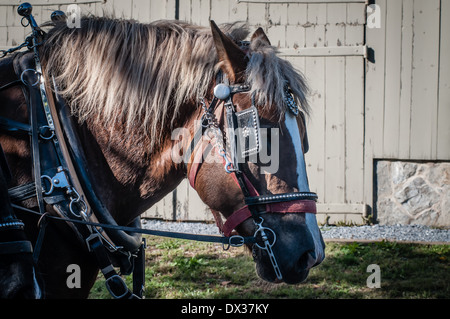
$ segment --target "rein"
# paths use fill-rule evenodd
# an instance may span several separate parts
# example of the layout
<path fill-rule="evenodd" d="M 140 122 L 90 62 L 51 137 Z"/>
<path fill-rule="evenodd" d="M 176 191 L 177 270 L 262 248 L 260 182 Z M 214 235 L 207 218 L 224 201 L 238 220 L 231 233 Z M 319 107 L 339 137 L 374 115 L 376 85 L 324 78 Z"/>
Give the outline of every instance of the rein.
<path fill-rule="evenodd" d="M 215 235 L 210 235 L 186 233 L 138 228 L 137 227 L 123 226 L 100 223 L 68 218 L 52 215 L 49 213 L 44 217 L 54 220 L 101 228 L 124 231 L 143 234 L 157 236 L 189 240 L 205 242 L 218 243 L 223 245 L 224 250 L 228 250 L 231 247 L 240 247 L 247 243 L 252 244 L 256 243 L 256 240 L 254 236 L 245 237 L 237 235 L 227 237 Z M 11 204 L 13 208 L 36 215 L 43 216 L 40 212 L 14 204 Z"/>

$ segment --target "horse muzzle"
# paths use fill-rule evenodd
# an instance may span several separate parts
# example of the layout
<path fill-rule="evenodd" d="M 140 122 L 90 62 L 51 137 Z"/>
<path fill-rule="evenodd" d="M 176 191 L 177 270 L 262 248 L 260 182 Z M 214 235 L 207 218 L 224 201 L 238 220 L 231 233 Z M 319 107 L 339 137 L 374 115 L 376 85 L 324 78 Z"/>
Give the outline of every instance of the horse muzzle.
<path fill-rule="evenodd" d="M 294 225 L 279 226 L 285 223 L 277 222 L 273 227 L 277 231 L 270 229 L 271 226 L 261 227 L 260 224 L 255 233 L 257 241 L 252 247 L 252 252 L 253 258 L 256 264 L 256 269 L 260 278 L 266 281 L 277 283 L 284 282 L 290 284 L 296 284 L 302 282 L 307 278 L 310 269 L 320 264 L 324 258 L 324 245 L 322 239 L 319 248 L 316 243 L 313 235 L 305 223 Z M 276 232 L 284 234 L 276 238 Z M 268 238 L 264 241 L 264 234 Z"/>

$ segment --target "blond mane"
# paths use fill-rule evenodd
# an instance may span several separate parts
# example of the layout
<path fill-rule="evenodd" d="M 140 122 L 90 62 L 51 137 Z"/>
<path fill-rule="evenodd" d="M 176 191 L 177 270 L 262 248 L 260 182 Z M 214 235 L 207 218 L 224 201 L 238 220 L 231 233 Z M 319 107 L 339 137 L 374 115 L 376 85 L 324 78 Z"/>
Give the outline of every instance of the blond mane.
<path fill-rule="evenodd" d="M 148 24 L 142 24 L 135 21 L 95 17 L 84 17 L 79 29 L 70 29 L 63 23 L 59 23 L 49 30 L 47 38 L 41 49 L 46 72 L 53 75 L 62 95 L 67 101 L 73 113 L 81 122 L 87 120 L 97 120 L 107 126 L 115 126 L 119 123 L 124 125 L 127 131 L 138 130 L 150 136 L 152 150 L 161 141 L 161 127 L 171 127 L 179 114 L 181 107 L 206 95 L 218 70 L 218 60 L 210 29 L 177 21 L 158 21 Z M 259 105 L 273 104 L 278 106 L 281 115 L 286 109 L 283 93 L 283 87 L 287 81 L 298 103 L 304 111 L 308 111 L 306 96 L 308 90 L 302 75 L 288 62 L 279 58 L 275 49 L 256 40 L 250 46 L 247 76 L 253 92 L 257 93 L 257 101 Z M 222 30 L 236 41 L 244 40 L 248 35 L 248 29 L 241 24 L 222 25 Z"/>

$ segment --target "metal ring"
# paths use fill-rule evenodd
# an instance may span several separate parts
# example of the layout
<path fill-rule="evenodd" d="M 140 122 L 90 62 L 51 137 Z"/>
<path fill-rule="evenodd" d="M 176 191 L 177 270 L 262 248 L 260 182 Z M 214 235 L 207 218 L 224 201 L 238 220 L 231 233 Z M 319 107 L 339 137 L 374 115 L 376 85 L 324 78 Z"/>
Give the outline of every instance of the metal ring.
<path fill-rule="evenodd" d="M 73 207 L 73 203 L 77 201 L 73 200 L 71 200 L 70 204 L 69 205 L 69 209 L 72 214 L 77 217 L 81 218 L 81 214 L 78 214 L 74 212 Z"/>
<path fill-rule="evenodd" d="M 230 174 L 235 171 L 237 171 L 234 168 L 232 163 L 228 161 L 228 159 L 226 160 L 227 162 L 224 167 L 225 171 L 229 174 Z"/>
<path fill-rule="evenodd" d="M 52 134 L 48 137 L 44 136 L 41 132 L 39 134 L 40 137 L 45 140 L 49 140 L 53 138 L 55 135 L 55 131 L 51 129 L 51 127 L 47 125 L 40 127 L 40 130 L 45 129 L 43 128 L 48 128 L 51 133 Z"/>
<path fill-rule="evenodd" d="M 50 176 L 46 175 L 42 175 L 41 177 L 41 181 L 43 179 L 49 180 L 47 181 L 49 182 L 51 186 L 50 185 L 50 189 L 49 191 L 45 191 L 43 188 L 43 194 L 45 195 L 49 195 L 53 192 L 54 186 L 52 180 L 52 178 Z"/>
<path fill-rule="evenodd" d="M 81 218 L 82 216 L 81 214 L 87 212 L 87 206 L 85 202 L 79 197 L 75 199 L 72 199 L 69 205 L 69 209 L 72 214 L 77 217 Z M 75 213 L 73 205 L 75 203 L 81 203 L 83 207 L 84 208 L 80 209 L 80 214 L 79 214 Z"/>
<path fill-rule="evenodd" d="M 222 157 L 225 157 L 226 155 L 226 150 L 223 148 L 222 148 L 218 150 L 218 154 Z"/>
<path fill-rule="evenodd" d="M 276 233 L 271 229 L 267 227 L 263 227 L 260 222 L 260 224 L 256 224 L 260 227 L 255 231 L 254 235 L 255 239 L 259 231 L 260 232 L 261 232 L 262 239 L 264 242 L 265 246 L 262 246 L 257 243 L 259 242 L 255 242 L 255 244 L 258 248 L 263 249 L 267 249 L 267 247 L 271 247 L 275 244 L 276 240 Z M 267 236 L 266 231 L 271 232 L 273 235 L 273 242 L 271 243 L 270 244 L 269 239 Z"/>
<path fill-rule="evenodd" d="M 21 25 L 24 27 L 28 27 L 30 25 L 30 21 L 26 18 L 28 17 L 23 16 L 25 17 L 22 17 L 21 21 Z M 26 24 L 23 23 L 24 19 L 26 20 Z"/>
<path fill-rule="evenodd" d="M 23 83 L 28 86 L 29 85 L 33 87 L 37 85 L 38 84 L 40 80 L 40 76 L 41 74 L 34 69 L 25 69 L 21 74 L 20 78 L 22 82 Z M 25 81 L 23 77 L 25 73 L 26 72 L 28 71 L 32 71 L 36 74 L 38 75 L 36 82 L 32 84 L 29 84 L 26 80 Z"/>
<path fill-rule="evenodd" d="M 82 199 L 78 192 L 73 188 L 70 189 L 75 193 L 77 197 L 76 198 L 72 198 L 70 203 L 69 205 L 69 209 L 71 213 L 77 217 L 81 218 L 82 217 L 82 213 L 86 213 L 88 208 L 86 203 Z M 80 209 L 80 214 L 75 213 L 73 205 L 75 203 L 81 203 L 83 207 L 83 208 Z"/>

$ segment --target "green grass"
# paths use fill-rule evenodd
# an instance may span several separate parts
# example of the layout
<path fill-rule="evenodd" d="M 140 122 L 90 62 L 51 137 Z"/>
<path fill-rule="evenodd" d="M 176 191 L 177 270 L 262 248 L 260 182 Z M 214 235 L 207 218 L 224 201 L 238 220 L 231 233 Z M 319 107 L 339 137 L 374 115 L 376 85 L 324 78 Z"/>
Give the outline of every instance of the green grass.
<path fill-rule="evenodd" d="M 155 237 L 148 237 L 146 255 L 146 298 L 281 298 L 450 298 L 450 274 L 449 269 L 450 245 L 430 245 L 404 244 L 392 242 L 362 243 L 327 243 L 326 253 L 327 257 L 321 265 L 311 270 L 309 277 L 305 282 L 297 285 L 271 284 L 263 281 L 257 277 L 254 264 L 250 255 L 244 248 L 233 248 L 228 251 L 223 251 L 220 245 Z M 381 288 L 367 288 L 366 280 L 371 273 L 365 272 L 370 264 L 380 265 L 381 277 Z M 90 298 L 110 298 L 100 274 L 99 278 L 91 291 Z M 131 288 L 131 276 L 126 278 L 127 283 Z"/>

